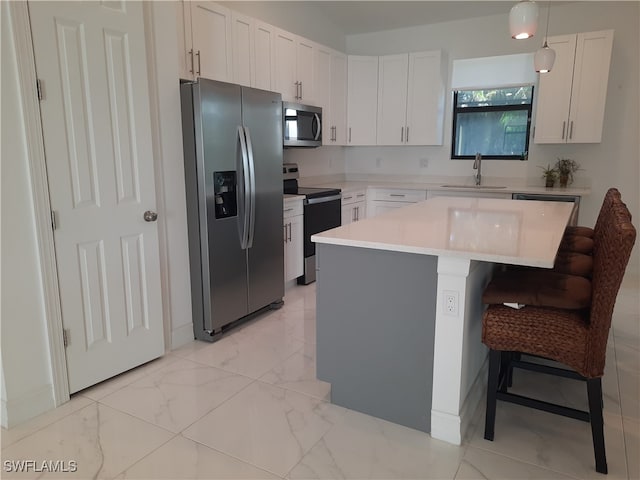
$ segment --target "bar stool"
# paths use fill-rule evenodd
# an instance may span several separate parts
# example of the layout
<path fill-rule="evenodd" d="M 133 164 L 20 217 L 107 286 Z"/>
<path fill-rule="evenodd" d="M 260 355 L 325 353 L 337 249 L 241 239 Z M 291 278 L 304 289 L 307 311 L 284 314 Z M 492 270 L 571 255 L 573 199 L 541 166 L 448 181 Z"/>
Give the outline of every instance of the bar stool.
<path fill-rule="evenodd" d="M 628 210 L 618 197 L 599 221 L 593 235 L 593 269 L 591 279 L 540 269 L 503 272 L 491 281 L 483 295 L 483 301 L 489 305 L 483 316 L 482 340 L 490 349 L 485 431 L 484 439 L 493 440 L 497 399 L 589 422 L 591 426 L 596 468 L 599 473 L 607 473 L 602 410 L 602 393 L 601 378 L 604 372 L 607 339 L 616 297 L 637 235 Z M 513 367 L 586 381 L 589 411 L 585 412 L 508 392 Z M 560 368 L 520 360 L 520 354 L 527 354 L 557 361 L 574 370 Z M 525 308 L 515 309 L 505 306 L 504 302 L 525 304 Z"/>

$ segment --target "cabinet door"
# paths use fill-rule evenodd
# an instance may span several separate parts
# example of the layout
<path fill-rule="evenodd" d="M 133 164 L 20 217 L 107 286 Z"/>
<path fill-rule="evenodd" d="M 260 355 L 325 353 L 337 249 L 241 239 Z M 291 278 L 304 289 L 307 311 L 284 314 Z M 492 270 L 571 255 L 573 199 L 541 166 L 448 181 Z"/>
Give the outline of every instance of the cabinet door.
<path fill-rule="evenodd" d="M 323 145 L 328 145 L 333 144 L 333 126 L 331 102 L 331 74 L 332 54 L 330 50 L 319 46 L 315 48 L 314 57 L 315 88 L 316 104 L 323 108 L 322 117 L 323 121 L 322 130 L 322 139 Z"/>
<path fill-rule="evenodd" d="M 303 235 L 303 216 L 299 215 L 285 219 L 284 228 L 284 247 L 285 251 L 284 258 L 284 272 L 285 282 L 292 280 L 302 275 L 304 266 Z"/>
<path fill-rule="evenodd" d="M 309 104 L 316 104 L 314 80 L 314 52 L 315 48 L 312 42 L 301 37 L 297 37 L 296 42 L 296 80 L 300 83 L 299 88 L 298 101 Z"/>
<path fill-rule="evenodd" d="M 342 145 L 346 145 L 346 123 L 347 101 L 347 59 L 346 55 L 336 52 L 332 55 L 331 76 L 331 123 L 330 127 L 333 127 L 333 144 Z M 325 121 L 325 126 L 329 125 Z"/>
<path fill-rule="evenodd" d="M 409 145 L 443 145 L 445 90 L 444 69 L 442 63 L 442 54 L 439 50 L 429 52 L 417 52 L 409 54 L 406 131 L 405 136 L 405 143 Z"/>
<path fill-rule="evenodd" d="M 283 100 L 288 101 L 297 101 L 298 91 L 296 83 L 298 81 L 296 77 L 296 58 L 297 52 L 295 35 L 285 31 L 277 29 L 275 40 L 275 91 L 282 94 Z"/>
<path fill-rule="evenodd" d="M 259 21 L 255 21 L 254 30 L 254 65 L 252 83 L 252 87 L 267 90 L 276 90 L 275 73 L 275 41 L 276 31 L 275 27 Z"/>
<path fill-rule="evenodd" d="M 341 225 L 346 225 L 353 222 L 354 220 L 354 215 L 353 206 L 350 204 L 341 207 Z"/>
<path fill-rule="evenodd" d="M 179 73 L 180 78 L 190 80 L 194 80 L 194 59 L 192 47 L 192 34 L 190 2 L 181 1 L 175 4 L 177 25 Z"/>
<path fill-rule="evenodd" d="M 378 77 L 377 137 L 377 145 L 401 145 L 405 143 L 405 131 L 407 96 L 408 54 L 379 56 Z"/>
<path fill-rule="evenodd" d="M 539 74 L 539 83 L 537 95 L 537 107 L 534 142 L 538 144 L 565 143 L 568 135 L 568 122 L 573 75 L 575 50 L 576 46 L 576 35 L 563 35 L 548 38 L 548 45 L 556 51 L 556 58 L 552 69 L 549 73 Z"/>
<path fill-rule="evenodd" d="M 249 17 L 234 12 L 232 13 L 233 53 L 233 73 L 234 83 L 246 86 L 252 86 L 254 55 L 253 47 L 254 43 L 253 32 L 253 20 Z"/>
<path fill-rule="evenodd" d="M 192 31 L 195 69 L 195 76 L 229 82 L 233 82 L 232 69 L 232 31 L 231 11 L 215 3 L 202 1 L 198 2 L 193 1 L 191 5 Z"/>
<path fill-rule="evenodd" d="M 595 32 L 579 33 L 577 39 L 571 99 L 569 114 L 568 143 L 597 143 L 601 142 L 605 106 L 613 39 L 613 30 Z"/>
<path fill-rule="evenodd" d="M 377 103 L 378 57 L 364 56 L 348 56 L 348 76 L 347 141 L 347 145 L 375 145 L 377 134 Z"/>

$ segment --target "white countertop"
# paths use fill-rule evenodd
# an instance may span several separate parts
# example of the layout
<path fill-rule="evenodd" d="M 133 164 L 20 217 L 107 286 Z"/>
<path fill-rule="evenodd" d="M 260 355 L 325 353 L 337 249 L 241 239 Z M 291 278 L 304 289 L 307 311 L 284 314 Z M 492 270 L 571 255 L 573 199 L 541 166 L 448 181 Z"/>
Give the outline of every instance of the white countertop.
<path fill-rule="evenodd" d="M 483 179 L 483 188 L 478 188 L 473 185 L 470 180 L 463 180 L 456 178 L 452 178 L 447 181 L 407 182 L 378 180 L 364 181 L 337 181 L 322 183 L 309 183 L 304 186 L 314 186 L 340 188 L 343 193 L 361 189 L 372 188 L 406 189 L 425 190 L 459 191 L 470 192 L 475 191 L 479 192 L 516 193 L 559 195 L 567 195 L 586 196 L 592 192 L 589 188 L 581 187 L 547 188 L 541 185 L 530 185 L 502 180 L 492 181 Z M 457 185 L 454 189 L 443 185 Z M 492 185 L 500 188 L 485 188 Z"/>
<path fill-rule="evenodd" d="M 428 200 L 314 235 L 310 239 L 317 243 L 340 245 L 419 254 L 454 257 L 508 264 L 551 268 L 574 204 L 563 202 L 546 202 L 480 198 L 437 197 Z"/>

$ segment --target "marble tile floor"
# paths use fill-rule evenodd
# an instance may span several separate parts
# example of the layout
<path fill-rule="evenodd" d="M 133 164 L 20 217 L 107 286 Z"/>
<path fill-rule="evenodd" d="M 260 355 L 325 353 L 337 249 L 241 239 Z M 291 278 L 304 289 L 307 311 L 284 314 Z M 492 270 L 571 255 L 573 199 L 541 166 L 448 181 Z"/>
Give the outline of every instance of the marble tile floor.
<path fill-rule="evenodd" d="M 315 285 L 288 289 L 283 309 L 267 313 L 213 343 L 193 342 L 147 364 L 74 395 L 65 405 L 9 430 L 2 430 L 2 478 L 231 479 L 527 479 L 640 478 L 640 291 L 638 279 L 626 279 L 617 302 L 608 350 L 607 369 L 603 382 L 606 444 L 610 475 L 606 477 L 595 472 L 589 424 L 499 402 L 494 443 L 483 440 L 484 405 L 479 406 L 464 443 L 458 447 L 432 439 L 429 435 L 330 404 L 330 385 L 315 379 Z M 564 379 L 541 380 L 541 376 L 519 371 L 515 379 L 528 392 L 585 409 L 587 396 L 582 383 Z M 7 460 L 77 461 L 76 473 L 16 473 L 7 471 Z"/>

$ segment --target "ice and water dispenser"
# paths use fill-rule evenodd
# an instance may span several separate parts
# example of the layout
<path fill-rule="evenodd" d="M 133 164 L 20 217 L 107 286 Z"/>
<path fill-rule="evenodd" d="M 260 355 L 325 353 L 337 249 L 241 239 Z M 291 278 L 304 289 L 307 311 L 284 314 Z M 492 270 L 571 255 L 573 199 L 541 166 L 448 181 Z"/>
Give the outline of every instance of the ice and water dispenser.
<path fill-rule="evenodd" d="M 236 190 L 237 186 L 236 179 L 236 171 L 224 171 L 222 172 L 214 172 L 215 215 L 215 219 L 219 219 L 237 216 L 237 203 Z"/>

